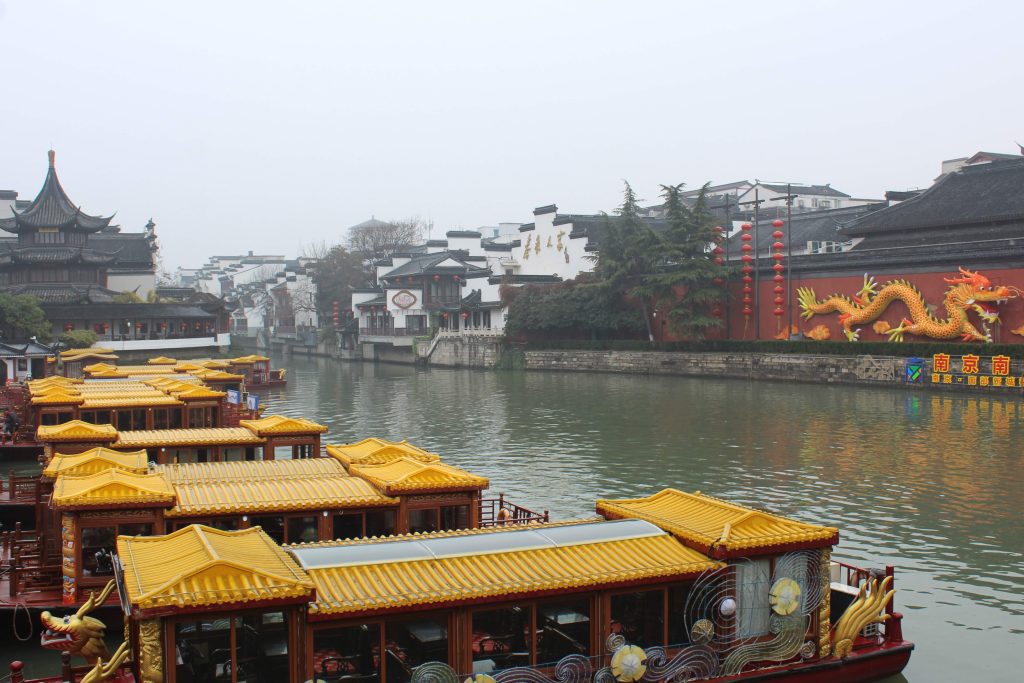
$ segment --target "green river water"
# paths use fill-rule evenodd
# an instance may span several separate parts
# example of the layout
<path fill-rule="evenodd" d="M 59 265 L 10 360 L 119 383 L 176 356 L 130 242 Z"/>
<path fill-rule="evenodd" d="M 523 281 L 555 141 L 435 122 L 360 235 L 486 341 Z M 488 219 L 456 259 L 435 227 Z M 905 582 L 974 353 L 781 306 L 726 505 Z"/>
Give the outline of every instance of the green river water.
<path fill-rule="evenodd" d="M 504 491 L 515 503 L 550 512 L 557 519 L 593 515 L 595 498 L 644 496 L 667 486 L 695 490 L 841 528 L 835 558 L 869 566 L 896 565 L 896 609 L 904 613 L 904 636 L 918 644 L 904 677 L 910 681 L 1018 681 L 1024 659 L 1016 648 L 1024 648 L 1024 478 L 1020 442 L 1024 437 L 1020 397 L 992 397 L 805 384 L 565 373 L 506 373 L 350 363 L 297 358 L 274 362 L 289 369 L 287 388 L 262 393 L 268 412 L 308 417 L 331 427 L 325 442 L 348 442 L 371 436 L 407 440 L 441 455 L 447 461 L 491 478 L 491 492 Z"/>

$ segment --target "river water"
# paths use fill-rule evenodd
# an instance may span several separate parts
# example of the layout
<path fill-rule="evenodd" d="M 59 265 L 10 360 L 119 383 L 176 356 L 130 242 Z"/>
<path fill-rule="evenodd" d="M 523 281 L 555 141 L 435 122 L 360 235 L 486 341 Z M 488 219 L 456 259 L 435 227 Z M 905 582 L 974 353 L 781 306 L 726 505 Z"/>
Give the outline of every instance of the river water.
<path fill-rule="evenodd" d="M 269 412 L 312 418 L 331 427 L 326 443 L 350 442 L 370 436 L 409 440 L 454 464 L 491 478 L 491 492 L 504 491 L 514 502 L 538 510 L 547 509 L 558 519 L 593 515 L 596 497 L 642 497 L 668 486 L 704 492 L 809 521 L 839 526 L 841 532 L 835 558 L 869 566 L 896 565 L 896 609 L 904 613 L 904 635 L 918 644 L 904 677 L 910 681 L 1019 681 L 1024 643 L 1024 480 L 1019 443 L 1024 437 L 1020 399 L 803 384 L 566 373 L 505 373 L 349 363 L 295 357 L 275 362 L 289 368 L 287 388 L 262 393 Z"/>

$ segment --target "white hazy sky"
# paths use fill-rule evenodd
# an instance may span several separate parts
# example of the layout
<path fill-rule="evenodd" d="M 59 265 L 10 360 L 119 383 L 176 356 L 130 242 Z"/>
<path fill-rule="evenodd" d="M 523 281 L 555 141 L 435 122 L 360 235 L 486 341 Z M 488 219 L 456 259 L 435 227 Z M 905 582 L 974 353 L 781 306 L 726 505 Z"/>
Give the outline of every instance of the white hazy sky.
<path fill-rule="evenodd" d="M 150 216 L 157 222 L 165 268 L 199 265 L 213 253 L 297 253 L 302 243 L 342 240 L 347 227 L 365 219 L 418 215 L 435 221 L 435 232 L 532 219 L 532 207 L 556 202 L 564 213 L 611 210 L 619 201 L 623 178 L 653 203 L 661 183 L 727 182 L 742 179 L 827 183 L 856 196 L 880 197 L 885 190 L 928 186 L 943 160 L 980 151 L 1016 152 L 1015 139 L 1024 142 L 1024 60 L 1019 56 L 1024 2 L 630 2 L 472 2 L 98 1 L 0 0 L 0 187 L 34 198 L 45 173 L 47 148 L 54 148 L 64 189 L 89 213 L 113 213 L 125 230 L 139 230 Z"/>

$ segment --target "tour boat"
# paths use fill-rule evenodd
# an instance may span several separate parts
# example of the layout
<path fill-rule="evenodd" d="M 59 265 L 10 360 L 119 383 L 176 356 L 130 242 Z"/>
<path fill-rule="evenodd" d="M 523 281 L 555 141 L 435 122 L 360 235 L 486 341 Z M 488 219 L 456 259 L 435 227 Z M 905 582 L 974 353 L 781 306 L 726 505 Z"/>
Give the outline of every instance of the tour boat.
<path fill-rule="evenodd" d="M 43 646 L 88 655 L 84 681 L 184 683 L 188 681 L 495 683 L 562 681 L 753 681 L 848 682 L 876 680 L 902 671 L 914 646 L 902 638 L 901 615 L 893 609 L 893 569 L 861 569 L 831 559 L 839 531 L 730 503 L 704 494 L 665 489 L 645 498 L 596 501 L 597 518 L 559 522 L 497 523 L 493 527 L 280 545 L 259 526 L 231 531 L 194 523 L 162 536 L 118 536 L 111 584 L 68 618 L 46 616 Z M 117 651 L 107 652 L 102 623 L 89 621 L 89 609 L 115 591 L 124 611 L 126 640 Z M 79 680 L 68 662 L 63 679 Z"/>

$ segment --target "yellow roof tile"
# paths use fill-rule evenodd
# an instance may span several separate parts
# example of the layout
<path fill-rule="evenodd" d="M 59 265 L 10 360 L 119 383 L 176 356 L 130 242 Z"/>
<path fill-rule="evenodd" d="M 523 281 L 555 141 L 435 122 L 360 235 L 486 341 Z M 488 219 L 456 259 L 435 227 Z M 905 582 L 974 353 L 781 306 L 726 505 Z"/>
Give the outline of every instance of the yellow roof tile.
<path fill-rule="evenodd" d="M 43 475 L 52 478 L 60 474 L 75 476 L 89 475 L 110 469 L 117 469 L 141 474 L 148 473 L 148 460 L 146 450 L 127 453 L 101 447 L 97 447 L 81 453 L 71 454 L 64 454 L 58 453 L 53 456 L 43 471 Z"/>
<path fill-rule="evenodd" d="M 102 470 L 89 475 L 75 476 L 60 474 L 56 479 L 50 505 L 57 509 L 70 509 L 87 507 L 160 506 L 168 506 L 174 504 L 175 494 L 166 478 L 159 474 L 141 474 L 114 468 Z"/>
<path fill-rule="evenodd" d="M 240 426 L 250 429 L 254 433 L 261 436 L 319 434 L 327 431 L 327 427 L 311 421 L 299 418 L 293 418 L 277 415 L 272 415 L 256 420 L 243 420 L 239 422 Z"/>
<path fill-rule="evenodd" d="M 198 364 L 205 368 L 212 369 L 225 369 L 230 365 L 225 361 L 209 359 L 211 360 L 207 360 L 197 361 Z"/>
<path fill-rule="evenodd" d="M 85 399 L 80 395 L 76 393 L 69 393 L 65 390 L 55 389 L 57 390 L 50 391 L 33 396 L 31 400 L 31 405 L 75 405 L 83 403 Z"/>
<path fill-rule="evenodd" d="M 61 352 L 60 357 L 64 362 L 71 362 L 94 358 L 101 360 L 117 360 L 120 358 L 111 349 L 99 348 L 90 348 L 86 349 L 73 349 Z"/>
<path fill-rule="evenodd" d="M 118 555 L 123 566 L 125 587 L 131 604 L 140 609 L 167 607 L 183 608 L 289 599 L 306 602 L 313 594 L 313 585 L 309 578 L 284 551 L 258 527 L 234 532 L 221 531 L 200 525 L 191 525 L 169 535 L 142 537 L 120 536 L 117 541 Z"/>
<path fill-rule="evenodd" d="M 487 488 L 489 484 L 488 479 L 440 462 L 423 463 L 408 457 L 403 457 L 388 463 L 378 465 L 352 464 L 349 469 L 351 474 L 365 479 L 389 495 L 397 495 L 405 493 L 418 493 L 475 490 Z"/>
<path fill-rule="evenodd" d="M 147 365 L 121 365 L 117 367 L 117 370 L 129 376 L 139 376 L 144 375 L 149 376 L 170 375 L 176 372 L 176 366 L 160 365 Z"/>
<path fill-rule="evenodd" d="M 203 366 L 193 362 L 179 362 L 176 367 L 176 371 L 180 372 L 187 371 L 189 372 L 203 369 Z"/>
<path fill-rule="evenodd" d="M 100 362 L 83 367 L 83 371 L 91 373 L 96 372 L 101 372 L 114 370 L 118 369 L 116 365 Z"/>
<path fill-rule="evenodd" d="M 184 401 L 193 400 L 204 400 L 219 399 L 225 397 L 227 393 L 209 389 L 205 387 L 193 385 L 189 385 L 185 387 L 168 389 L 171 394 L 177 398 Z"/>
<path fill-rule="evenodd" d="M 115 369 L 110 370 L 105 370 L 90 372 L 89 374 L 90 378 L 103 379 L 111 379 L 126 378 L 129 376 Z"/>
<path fill-rule="evenodd" d="M 439 455 L 424 450 L 410 444 L 406 441 L 394 442 L 371 437 L 352 444 L 328 445 L 326 449 L 327 453 L 341 462 L 347 467 L 353 463 L 364 464 L 386 464 L 402 457 L 408 457 L 421 462 L 436 462 L 440 460 Z"/>
<path fill-rule="evenodd" d="M 598 588 L 602 586 L 680 580 L 724 566 L 681 543 L 650 524 L 632 521 L 621 527 L 608 526 L 622 523 L 597 522 L 560 524 L 397 537 L 387 539 L 298 545 L 287 549 L 316 585 L 316 600 L 310 607 L 310 614 L 335 615 L 467 602 L 482 599 L 507 599 L 556 590 L 566 592 Z"/>
<path fill-rule="evenodd" d="M 112 445 L 116 448 L 136 448 L 215 445 L 235 445 L 262 444 L 266 441 L 247 429 L 240 427 L 225 427 L 221 428 L 211 428 L 120 431 L 118 440 Z"/>
<path fill-rule="evenodd" d="M 833 545 L 838 542 L 838 529 L 806 523 L 716 499 L 699 493 L 690 494 L 673 489 L 666 489 L 646 498 L 596 501 L 597 512 L 610 519 L 632 518 L 646 520 L 677 536 L 682 542 L 714 557 L 725 558 Z"/>
<path fill-rule="evenodd" d="M 201 369 L 194 371 L 195 375 L 206 381 L 239 381 L 244 379 L 244 375 L 232 373 L 214 369 Z"/>
<path fill-rule="evenodd" d="M 147 359 L 147 364 L 152 365 L 177 365 L 178 361 L 172 358 L 161 356 L 158 357 Z"/>
<path fill-rule="evenodd" d="M 118 397 L 104 398 L 89 396 L 82 405 L 81 409 L 98 409 L 144 407 L 182 405 L 182 402 L 170 396 L 161 394 L 157 395 L 127 395 Z"/>
<path fill-rule="evenodd" d="M 252 364 L 258 362 L 265 362 L 270 360 L 270 358 L 264 356 L 252 354 L 228 360 L 229 364 Z"/>
<path fill-rule="evenodd" d="M 43 442 L 102 442 L 113 441 L 118 438 L 118 431 L 110 424 L 96 425 L 78 420 L 73 420 L 60 425 L 48 426 L 44 425 L 37 428 L 37 440 Z"/>
<path fill-rule="evenodd" d="M 63 377 L 59 375 L 54 375 L 40 380 L 31 380 L 26 383 L 30 391 L 50 387 L 61 387 L 80 384 L 84 383 L 84 379 Z"/>
<path fill-rule="evenodd" d="M 169 465 L 157 467 L 156 471 L 163 473 L 171 483 L 177 495 L 175 507 L 164 513 L 169 517 L 217 514 L 356 508 L 397 505 L 399 501 L 383 495 L 364 480 L 348 476 L 338 462 L 327 457 L 297 460 L 242 461 Z"/>

